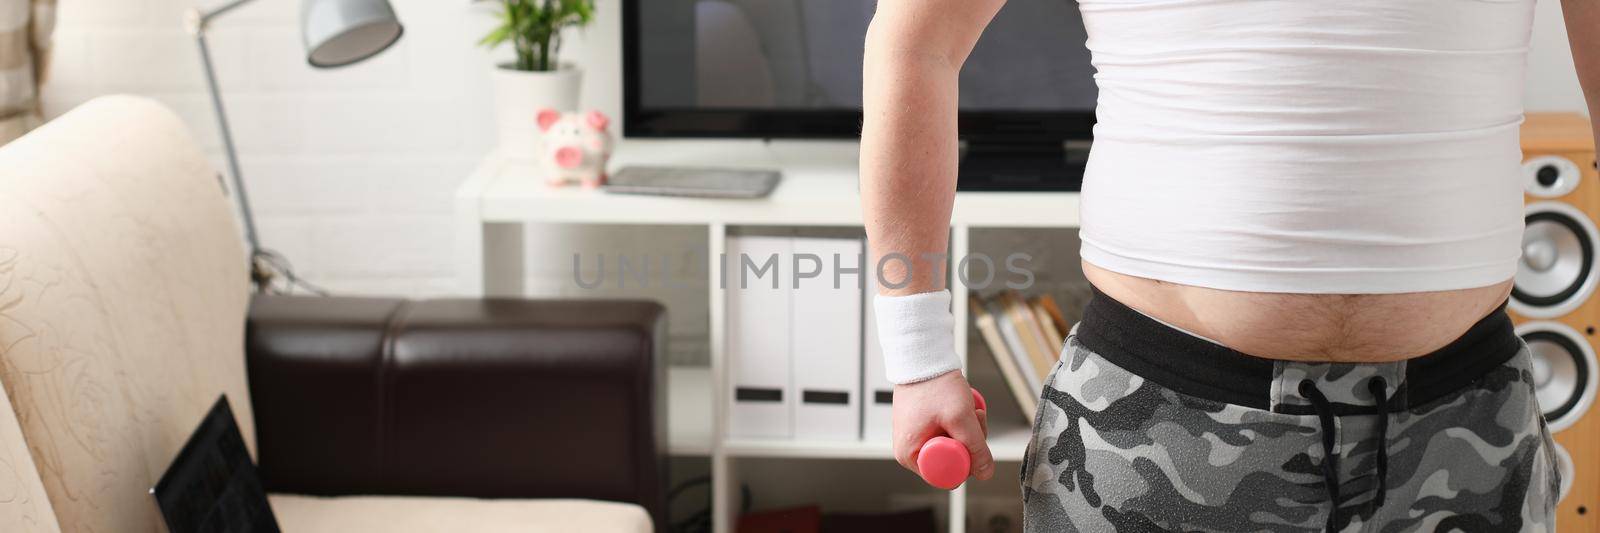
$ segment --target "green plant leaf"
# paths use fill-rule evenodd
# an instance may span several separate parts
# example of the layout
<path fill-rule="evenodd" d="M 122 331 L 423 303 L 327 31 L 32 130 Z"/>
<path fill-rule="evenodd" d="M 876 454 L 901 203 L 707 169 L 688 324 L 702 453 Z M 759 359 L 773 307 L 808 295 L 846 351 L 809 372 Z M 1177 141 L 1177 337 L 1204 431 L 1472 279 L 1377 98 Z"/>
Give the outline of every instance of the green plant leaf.
<path fill-rule="evenodd" d="M 478 44 L 492 48 L 510 42 L 516 54 L 515 67 L 522 70 L 552 70 L 559 65 L 557 54 L 561 46 L 561 31 L 566 28 L 583 27 L 593 22 L 595 7 L 595 0 L 500 0 L 503 9 L 497 14 L 497 26 L 482 38 Z"/>
<path fill-rule="evenodd" d="M 503 25 L 494 29 L 480 40 L 479 45 L 493 48 L 505 42 L 511 35 L 511 29 Z"/>

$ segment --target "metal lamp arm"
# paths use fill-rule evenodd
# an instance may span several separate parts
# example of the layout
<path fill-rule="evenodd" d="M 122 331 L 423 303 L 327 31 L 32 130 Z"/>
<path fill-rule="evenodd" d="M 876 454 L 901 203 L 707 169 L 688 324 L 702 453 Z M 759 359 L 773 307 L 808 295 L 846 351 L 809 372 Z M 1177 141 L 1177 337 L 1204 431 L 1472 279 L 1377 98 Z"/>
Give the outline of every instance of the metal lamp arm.
<path fill-rule="evenodd" d="M 253 213 L 244 187 L 236 150 L 227 118 L 206 37 L 206 29 L 212 20 L 252 0 L 233 0 L 209 10 L 191 9 L 186 14 L 185 22 L 188 30 L 195 38 L 225 153 L 229 166 L 230 182 L 243 222 L 246 238 L 249 248 L 252 280 L 259 290 L 264 289 L 270 281 L 271 275 L 258 258 L 262 251 L 257 234 Z"/>
<path fill-rule="evenodd" d="M 192 9 L 189 15 L 195 18 L 190 19 L 197 23 L 197 26 L 191 26 L 189 31 L 193 32 L 197 29 L 203 33 L 206 25 L 212 20 L 221 15 L 253 0 L 233 0 L 208 10 L 202 10 L 198 8 Z"/>
<path fill-rule="evenodd" d="M 302 5 L 302 33 L 308 53 L 307 60 L 314 67 L 335 67 L 357 62 L 381 51 L 397 41 L 403 30 L 387 0 L 323 0 Z M 206 36 L 208 27 L 213 20 L 242 6 L 252 0 L 228 0 L 212 9 L 192 8 L 185 13 L 185 26 L 195 39 L 229 168 L 229 185 L 236 201 L 250 253 L 248 261 L 252 281 L 259 292 L 266 292 L 272 288 L 273 278 L 281 274 L 290 288 L 303 287 L 318 293 L 326 292 L 296 277 L 284 256 L 261 247 L 253 213 L 243 182 L 238 155 L 229 125 Z M 351 31 L 362 27 L 367 31 Z"/>

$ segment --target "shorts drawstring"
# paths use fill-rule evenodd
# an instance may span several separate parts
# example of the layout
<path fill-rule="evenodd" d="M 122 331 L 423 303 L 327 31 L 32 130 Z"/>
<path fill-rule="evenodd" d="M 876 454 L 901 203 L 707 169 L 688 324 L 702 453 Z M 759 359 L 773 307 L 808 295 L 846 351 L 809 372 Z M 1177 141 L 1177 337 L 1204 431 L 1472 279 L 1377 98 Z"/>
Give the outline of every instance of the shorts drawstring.
<path fill-rule="evenodd" d="M 1339 456 L 1335 451 L 1337 440 L 1335 428 L 1335 416 L 1331 402 L 1323 392 L 1316 387 L 1310 379 L 1299 382 L 1299 393 L 1310 401 L 1318 416 L 1322 443 L 1325 455 L 1322 465 L 1323 476 L 1331 504 L 1325 531 L 1334 531 L 1342 510 L 1342 497 L 1339 476 Z M 1374 500 L 1375 506 L 1382 506 L 1385 499 L 1387 487 L 1388 453 L 1388 410 L 1390 399 L 1387 393 L 1387 382 L 1379 375 L 1368 382 L 1368 387 L 1376 399 L 1373 414 L 1377 416 L 1377 485 Z"/>
<path fill-rule="evenodd" d="M 1310 400 L 1317 414 L 1320 424 L 1321 439 L 1325 453 L 1322 468 L 1325 483 L 1331 502 L 1331 508 L 1324 531 L 1332 531 L 1341 509 L 1338 464 L 1339 454 L 1335 453 L 1336 437 L 1332 407 L 1328 399 L 1315 385 L 1311 380 L 1301 380 L 1299 387 L 1300 394 Z"/>
<path fill-rule="evenodd" d="M 1374 501 L 1376 506 L 1381 507 L 1384 503 L 1387 490 L 1388 452 L 1388 423 L 1389 419 L 1388 408 L 1390 400 L 1387 394 L 1387 384 L 1383 377 L 1379 376 L 1369 381 L 1369 389 L 1377 401 L 1376 407 L 1378 448 L 1377 449 L 1377 489 Z"/>

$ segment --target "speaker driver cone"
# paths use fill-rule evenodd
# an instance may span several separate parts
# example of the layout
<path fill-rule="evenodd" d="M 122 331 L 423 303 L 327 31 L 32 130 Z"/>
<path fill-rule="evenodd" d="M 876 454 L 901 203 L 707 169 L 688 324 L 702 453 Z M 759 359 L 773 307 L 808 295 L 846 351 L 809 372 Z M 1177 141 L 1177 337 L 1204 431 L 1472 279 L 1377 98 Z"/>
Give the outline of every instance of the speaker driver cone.
<path fill-rule="evenodd" d="M 1531 372 L 1533 376 L 1535 394 L 1550 430 L 1560 431 L 1580 419 L 1594 401 L 1596 385 L 1600 385 L 1600 368 L 1594 352 L 1586 338 L 1571 327 L 1556 322 L 1530 322 L 1517 327 L 1517 333 L 1526 343 L 1531 353 Z"/>
<path fill-rule="evenodd" d="M 1576 189 L 1582 175 L 1579 166 L 1571 160 L 1561 156 L 1539 156 L 1523 162 L 1524 191 L 1533 196 L 1543 198 L 1553 198 L 1565 195 Z"/>
<path fill-rule="evenodd" d="M 1542 202 L 1528 207 L 1522 244 L 1522 254 L 1512 291 L 1511 308 L 1518 313 L 1535 318 L 1552 318 L 1569 313 L 1593 295 L 1600 270 L 1595 267 L 1596 247 L 1600 240 L 1594 224 L 1580 211 L 1567 204 L 1556 202 Z"/>

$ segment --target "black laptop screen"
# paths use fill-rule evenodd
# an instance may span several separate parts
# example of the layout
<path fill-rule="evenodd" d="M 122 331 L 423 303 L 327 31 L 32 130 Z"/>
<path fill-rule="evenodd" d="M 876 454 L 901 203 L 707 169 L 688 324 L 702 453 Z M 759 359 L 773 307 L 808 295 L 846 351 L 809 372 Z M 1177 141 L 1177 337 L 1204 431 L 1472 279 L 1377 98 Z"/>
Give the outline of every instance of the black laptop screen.
<path fill-rule="evenodd" d="M 227 399 L 223 395 L 216 403 L 191 436 L 152 491 L 171 533 L 277 533 L 279 529 L 271 510 L 262 484 L 251 460 Z"/>

